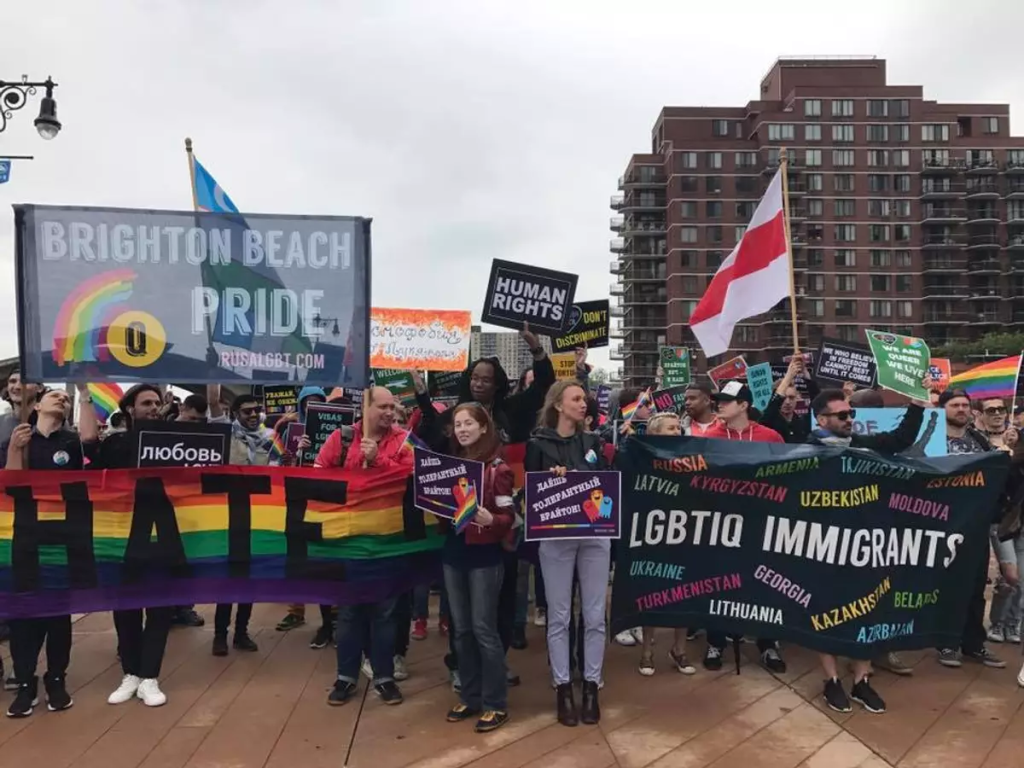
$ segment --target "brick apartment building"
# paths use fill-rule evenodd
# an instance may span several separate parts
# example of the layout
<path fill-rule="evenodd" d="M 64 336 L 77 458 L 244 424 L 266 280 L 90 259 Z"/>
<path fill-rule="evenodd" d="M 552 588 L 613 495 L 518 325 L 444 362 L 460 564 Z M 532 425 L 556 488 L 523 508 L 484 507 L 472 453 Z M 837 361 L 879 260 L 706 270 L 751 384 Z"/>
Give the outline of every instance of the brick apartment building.
<path fill-rule="evenodd" d="M 624 362 L 619 376 L 626 385 L 642 385 L 654 379 L 659 344 L 690 346 L 697 371 L 708 367 L 686 322 L 711 277 L 736 243 L 777 166 L 780 148 L 788 149 L 790 212 L 801 348 L 814 350 L 823 337 L 863 342 L 863 328 L 889 329 L 926 338 L 933 347 L 955 339 L 972 339 L 1007 326 L 1024 331 L 1024 138 L 1011 137 L 1007 104 L 942 104 L 924 99 L 922 86 L 887 85 L 884 59 L 828 57 L 817 59 L 778 59 L 761 82 L 760 97 L 743 107 L 665 107 L 652 130 L 652 153 L 633 155 L 612 199 L 613 260 L 613 335 L 623 340 L 611 349 L 612 359 Z M 732 350 L 752 361 L 781 359 L 792 347 L 788 299 L 768 313 L 736 327 Z"/>

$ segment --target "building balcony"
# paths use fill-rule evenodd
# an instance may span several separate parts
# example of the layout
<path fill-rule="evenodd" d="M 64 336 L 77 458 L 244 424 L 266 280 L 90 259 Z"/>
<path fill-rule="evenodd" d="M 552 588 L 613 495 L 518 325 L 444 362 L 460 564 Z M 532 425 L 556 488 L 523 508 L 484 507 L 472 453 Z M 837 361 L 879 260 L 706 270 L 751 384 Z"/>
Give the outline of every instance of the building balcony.
<path fill-rule="evenodd" d="M 969 249 L 999 248 L 1002 243 L 998 234 L 992 232 L 981 234 L 971 234 L 968 238 L 967 245 Z"/>
<path fill-rule="evenodd" d="M 790 206 L 789 211 L 789 217 L 791 222 L 806 220 L 808 216 L 807 209 L 802 205 L 798 205 L 796 206 Z"/>
<path fill-rule="evenodd" d="M 656 293 L 646 293 L 634 290 L 619 294 L 623 296 L 622 301 L 623 306 L 645 306 L 652 307 L 665 305 L 667 302 L 667 292 L 663 290 Z"/>
<path fill-rule="evenodd" d="M 659 169 L 653 172 L 641 172 L 637 168 L 620 178 L 619 187 L 621 189 L 637 187 L 652 187 L 663 186 L 666 182 L 666 177 L 663 172 Z"/>
<path fill-rule="evenodd" d="M 667 318 L 663 315 L 643 315 L 637 316 L 637 312 L 633 311 L 625 312 L 623 319 L 622 327 L 624 331 L 641 330 L 657 330 L 664 332 L 667 327 Z"/>
<path fill-rule="evenodd" d="M 974 325 L 997 325 L 1001 323 L 999 312 L 991 311 L 983 311 L 976 313 L 971 313 L 969 317 L 969 324 Z"/>
<path fill-rule="evenodd" d="M 623 207 L 625 200 L 625 196 L 622 194 L 618 194 L 610 196 L 610 207 L 615 210 L 619 210 Z"/>
<path fill-rule="evenodd" d="M 665 220 L 650 220 L 642 221 L 631 217 L 626 219 L 620 230 L 623 235 L 627 237 L 646 236 L 665 235 L 667 231 Z"/>
<path fill-rule="evenodd" d="M 933 234 L 925 233 L 922 239 L 922 248 L 932 249 L 939 248 L 963 248 L 966 244 L 966 239 L 961 235 L 939 234 Z"/>
<path fill-rule="evenodd" d="M 624 361 L 625 357 L 624 353 L 622 351 L 622 346 L 624 345 L 620 344 L 610 348 L 609 352 L 609 356 L 610 360 L 617 361 Z"/>
<path fill-rule="evenodd" d="M 609 224 L 611 231 L 617 232 L 617 233 L 621 231 L 625 222 L 625 217 L 620 215 L 621 216 L 616 216 L 610 217 Z"/>
<path fill-rule="evenodd" d="M 998 212 L 993 208 L 991 209 L 968 209 L 967 214 L 967 223 L 971 225 L 986 224 L 997 224 L 1001 221 Z"/>
<path fill-rule="evenodd" d="M 924 161 L 922 166 L 921 173 L 927 175 L 935 175 L 959 173 L 964 170 L 965 164 L 963 160 L 954 158 L 944 160 L 940 159 L 932 159 Z"/>
<path fill-rule="evenodd" d="M 802 181 L 794 181 L 790 180 L 788 184 L 788 189 L 790 196 L 801 196 L 806 194 L 808 190 L 806 184 Z"/>
<path fill-rule="evenodd" d="M 667 274 L 666 270 L 650 269 L 631 268 L 626 270 L 623 274 L 625 281 L 630 282 L 664 282 L 667 278 Z"/>
<path fill-rule="evenodd" d="M 622 296 L 625 294 L 626 286 L 621 282 L 610 283 L 610 294 L 614 296 Z"/>
<path fill-rule="evenodd" d="M 1019 199 L 1024 197 L 1024 178 L 1010 178 L 1006 180 L 1004 188 L 1004 197 L 1012 199 Z"/>
<path fill-rule="evenodd" d="M 982 159 L 969 159 L 965 161 L 966 171 L 970 174 L 993 174 L 999 172 L 999 164 L 993 159 L 988 160 Z"/>
<path fill-rule="evenodd" d="M 654 259 L 664 261 L 666 257 L 665 252 L 660 250 L 651 250 L 640 248 L 635 246 L 623 251 L 620 258 L 627 261 Z"/>
<path fill-rule="evenodd" d="M 1024 234 L 1020 234 L 1012 233 L 1009 238 L 1005 247 L 1008 250 L 1024 250 Z"/>
<path fill-rule="evenodd" d="M 1024 174 L 1024 162 L 1006 161 L 1003 166 L 1003 171 L 1008 175 L 1019 175 Z"/>
<path fill-rule="evenodd" d="M 961 208 L 947 207 L 930 207 L 926 205 L 922 212 L 922 223 L 933 223 L 935 224 L 964 221 L 970 215 Z"/>
<path fill-rule="evenodd" d="M 619 318 L 623 318 L 625 315 L 625 308 L 620 304 L 611 303 L 609 309 L 609 313 L 610 317 Z"/>
<path fill-rule="evenodd" d="M 941 324 L 962 323 L 966 322 L 971 318 L 971 313 L 961 310 L 947 312 L 941 311 L 937 312 L 927 311 L 923 312 L 922 321 L 926 324 Z"/>
<path fill-rule="evenodd" d="M 999 187 L 995 180 L 996 179 L 981 178 L 977 179 L 969 179 L 964 189 L 965 194 L 968 199 L 972 199 L 995 198 L 999 197 Z"/>
<path fill-rule="evenodd" d="M 1000 300 L 1002 297 L 998 284 L 990 281 L 968 286 L 969 298 L 973 300 L 983 299 L 996 300 Z M 994 271 L 998 273 L 1000 270 L 998 262 Z"/>
<path fill-rule="evenodd" d="M 964 194 L 964 185 L 960 183 L 956 183 L 948 179 L 940 179 L 926 178 L 922 180 L 922 184 L 920 198 L 928 199 L 958 198 Z"/>
<path fill-rule="evenodd" d="M 628 194 L 620 210 L 627 211 L 656 210 L 664 210 L 666 206 L 666 198 L 662 196 Z"/>
<path fill-rule="evenodd" d="M 957 273 L 961 272 L 966 268 L 967 260 L 963 258 L 959 258 L 944 256 L 938 256 L 926 255 L 923 260 L 923 268 L 925 271 L 942 272 L 952 272 Z"/>
<path fill-rule="evenodd" d="M 958 299 L 967 298 L 968 294 L 968 290 L 962 285 L 948 281 L 925 281 L 922 291 L 922 297 L 930 299 Z"/>
<path fill-rule="evenodd" d="M 611 252 L 619 253 L 623 253 L 626 248 L 626 244 L 624 238 L 612 238 L 610 242 L 609 248 Z"/>
<path fill-rule="evenodd" d="M 609 265 L 610 273 L 616 275 L 620 274 L 625 270 L 625 265 L 622 261 L 618 260 L 612 260 Z"/>

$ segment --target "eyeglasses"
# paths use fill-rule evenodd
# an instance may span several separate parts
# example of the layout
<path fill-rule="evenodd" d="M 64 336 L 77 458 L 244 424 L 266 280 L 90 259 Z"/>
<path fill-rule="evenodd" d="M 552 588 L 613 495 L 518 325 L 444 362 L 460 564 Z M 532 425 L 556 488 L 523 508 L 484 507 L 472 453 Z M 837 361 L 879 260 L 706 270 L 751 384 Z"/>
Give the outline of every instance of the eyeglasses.
<path fill-rule="evenodd" d="M 856 409 L 848 409 L 850 410 L 845 410 L 833 412 L 826 412 L 818 415 L 834 417 L 842 421 L 853 419 L 856 417 Z"/>
<path fill-rule="evenodd" d="M 1007 414 L 1007 408 L 1003 406 L 997 406 L 995 407 L 988 407 L 984 409 L 984 413 L 988 415 Z"/>
<path fill-rule="evenodd" d="M 239 414 L 243 416 L 250 416 L 254 414 L 257 414 L 262 410 L 258 407 L 243 407 L 238 409 Z"/>

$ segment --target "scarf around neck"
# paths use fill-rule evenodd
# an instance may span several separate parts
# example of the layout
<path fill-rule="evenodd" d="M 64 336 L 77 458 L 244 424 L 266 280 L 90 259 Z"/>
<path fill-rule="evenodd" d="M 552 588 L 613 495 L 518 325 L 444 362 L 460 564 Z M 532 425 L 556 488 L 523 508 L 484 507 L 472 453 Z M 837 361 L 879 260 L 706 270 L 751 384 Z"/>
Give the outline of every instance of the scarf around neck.
<path fill-rule="evenodd" d="M 812 435 L 821 443 L 825 445 L 847 448 L 851 445 L 852 436 L 844 437 L 836 435 L 827 430 L 821 428 L 817 428 L 812 431 Z"/>
<path fill-rule="evenodd" d="M 237 419 L 232 422 L 232 438 L 243 443 L 246 447 L 250 464 L 255 464 L 256 454 L 261 451 L 269 453 L 272 443 L 271 439 L 262 428 L 258 426 L 255 430 L 247 430 Z"/>

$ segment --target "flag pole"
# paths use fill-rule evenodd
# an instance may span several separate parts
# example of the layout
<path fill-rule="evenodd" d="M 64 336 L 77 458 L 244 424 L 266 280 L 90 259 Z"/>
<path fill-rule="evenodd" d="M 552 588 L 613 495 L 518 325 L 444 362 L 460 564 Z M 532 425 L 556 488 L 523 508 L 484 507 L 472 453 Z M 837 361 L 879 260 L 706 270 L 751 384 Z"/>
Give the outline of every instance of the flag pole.
<path fill-rule="evenodd" d="M 192 143 L 191 138 L 187 137 L 185 139 L 185 151 L 186 149 L 190 177 L 193 206 L 194 212 L 199 210 L 195 179 L 195 172 L 193 156 Z"/>
<path fill-rule="evenodd" d="M 795 273 L 794 262 L 790 225 L 790 208 L 788 184 L 788 159 L 786 147 L 781 147 L 779 157 L 783 200 L 784 226 L 784 233 L 789 265 L 790 301 L 793 349 L 794 355 L 800 355 L 796 307 Z"/>

